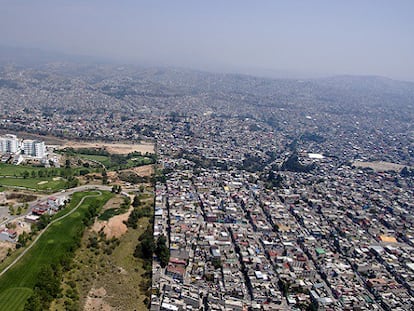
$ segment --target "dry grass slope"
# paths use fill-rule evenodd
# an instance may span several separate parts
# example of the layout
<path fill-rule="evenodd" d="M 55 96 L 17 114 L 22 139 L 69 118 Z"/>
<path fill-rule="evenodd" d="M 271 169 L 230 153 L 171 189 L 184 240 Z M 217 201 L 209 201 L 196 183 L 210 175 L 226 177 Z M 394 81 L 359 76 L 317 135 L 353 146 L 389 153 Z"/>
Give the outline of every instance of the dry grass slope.
<path fill-rule="evenodd" d="M 135 310 L 139 311 L 148 309 L 144 301 L 146 297 L 146 288 L 137 285 L 142 284 L 150 284 L 151 280 L 144 275 L 143 262 L 132 255 L 140 236 L 146 228 L 149 222 L 149 218 L 140 218 L 137 229 L 128 228 L 127 232 L 118 238 L 113 238 L 106 237 L 103 230 L 98 233 L 91 229 L 84 234 L 81 246 L 76 253 L 73 269 L 64 276 L 63 287 L 64 296 L 53 304 L 52 310 L 69 310 L 68 306 L 72 306 L 73 310 Z"/>

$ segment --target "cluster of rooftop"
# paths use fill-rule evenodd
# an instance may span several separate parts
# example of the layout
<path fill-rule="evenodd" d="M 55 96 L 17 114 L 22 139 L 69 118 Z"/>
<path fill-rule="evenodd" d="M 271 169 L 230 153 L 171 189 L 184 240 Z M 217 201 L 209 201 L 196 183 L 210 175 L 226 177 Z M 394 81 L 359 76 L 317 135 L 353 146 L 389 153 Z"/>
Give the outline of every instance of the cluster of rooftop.
<path fill-rule="evenodd" d="M 201 308 L 208 310 L 299 310 L 312 307 L 321 310 L 410 310 L 414 304 L 411 272 L 412 265 L 414 231 L 412 178 L 402 176 L 401 172 L 356 167 L 351 160 L 365 156 L 353 145 L 342 145 L 346 152 L 330 155 L 323 152 L 321 146 L 329 146 L 330 142 L 301 141 L 296 145 L 297 151 L 289 150 L 291 143 L 284 133 L 278 133 L 259 123 L 262 129 L 252 130 L 253 120 L 227 119 L 225 124 L 219 117 L 203 116 L 166 122 L 165 127 L 174 126 L 174 132 L 159 133 L 158 148 L 160 155 L 160 165 L 166 173 L 166 184 L 157 183 L 157 199 L 155 215 L 154 235 L 167 235 L 171 254 L 169 264 L 163 269 L 155 259 L 153 269 L 153 288 L 160 295 L 152 295 L 152 310 L 195 310 Z M 283 165 L 296 151 L 301 163 L 299 167 L 312 167 L 309 171 L 282 170 Z M 358 152 L 349 160 L 348 155 L 354 151 Z"/>
<path fill-rule="evenodd" d="M 82 68 L 52 65 L 43 69 L 3 68 L 3 85 L 0 89 L 0 127 L 10 132 L 20 130 L 73 138 L 113 140 L 134 140 L 147 137 L 156 138 L 159 162 L 167 181 L 156 185 L 154 236 L 167 236 L 171 257 L 165 268 L 154 259 L 152 310 L 302 310 L 306 309 L 337 310 L 413 310 L 414 204 L 414 110 L 412 104 L 414 89 L 411 84 L 374 78 L 341 77 L 316 80 L 274 80 L 236 75 L 225 75 L 164 69 L 111 68 L 100 66 Z"/>

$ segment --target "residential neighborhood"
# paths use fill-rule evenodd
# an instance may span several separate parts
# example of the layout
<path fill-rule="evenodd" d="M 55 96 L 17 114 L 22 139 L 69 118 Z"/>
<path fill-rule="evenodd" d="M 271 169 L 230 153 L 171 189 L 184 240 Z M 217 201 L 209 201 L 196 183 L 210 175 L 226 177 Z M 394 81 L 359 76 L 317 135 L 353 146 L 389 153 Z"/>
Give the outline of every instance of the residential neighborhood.
<path fill-rule="evenodd" d="M 36 90 L 29 81 L 37 81 L 44 100 L 54 105 L 29 105 L 30 101 L 17 101 L 14 88 L 1 88 L 3 99 L 12 109 L 0 113 L 0 126 L 3 131 L 3 152 L 9 153 L 16 149 L 16 137 L 6 134 L 33 130 L 45 140 L 63 136 L 88 141 L 136 142 L 147 139 L 155 141 L 157 155 L 153 233 L 154 239 L 165 238 L 170 257 L 165 264 L 154 253 L 150 305 L 151 310 L 410 310 L 414 304 L 413 278 L 414 236 L 413 228 L 414 168 L 413 110 L 410 101 L 410 91 L 394 90 L 384 83 L 383 88 L 355 88 L 353 77 L 327 80 L 282 80 L 192 72 L 179 74 L 173 70 L 141 72 L 142 80 L 133 80 L 134 69 L 96 67 L 85 70 L 99 75 L 100 70 L 114 72 L 111 79 L 92 82 L 83 71 L 63 79 L 54 70 L 47 74 L 57 77 L 52 82 L 32 73 L 8 68 L 4 76 L 20 85 L 19 92 L 31 99 Z M 35 206 L 26 221 L 33 221 L 42 214 L 54 212 L 60 203 L 52 198 Z M 2 229 L 2 239 L 13 239 L 13 232 Z M 153 93 L 140 93 L 136 91 L 144 86 Z M 380 96 L 382 91 L 397 94 L 393 97 Z M 367 78 L 368 82 L 383 83 L 375 78 Z M 344 92 L 350 96 L 349 103 L 343 98 Z M 83 106 L 75 105 L 81 97 Z"/>

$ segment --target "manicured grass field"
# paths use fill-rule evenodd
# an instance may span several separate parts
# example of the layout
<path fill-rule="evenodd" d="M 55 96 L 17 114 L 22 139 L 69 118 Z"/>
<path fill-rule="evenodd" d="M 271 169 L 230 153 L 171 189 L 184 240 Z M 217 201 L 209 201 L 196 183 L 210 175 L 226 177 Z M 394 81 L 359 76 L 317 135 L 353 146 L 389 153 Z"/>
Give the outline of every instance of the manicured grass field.
<path fill-rule="evenodd" d="M 101 155 L 95 155 L 79 154 L 78 156 L 83 159 L 86 159 L 96 161 L 101 163 L 107 167 L 111 166 L 112 164 L 109 156 Z"/>
<path fill-rule="evenodd" d="M 8 164 L 0 163 L 0 176 L 21 176 L 21 175 L 24 171 L 28 171 L 30 173 L 33 171 L 37 172 L 41 170 L 46 170 L 45 168 L 39 167 L 33 167 L 29 166 L 17 165 Z"/>
<path fill-rule="evenodd" d="M 66 177 L 67 170 L 65 167 L 55 168 L 49 168 L 41 167 L 26 165 L 16 165 L 0 163 L 0 176 L 15 177 L 22 177 L 25 172 L 29 173 L 28 178 L 38 177 L 53 177 L 62 176 L 62 174 Z M 80 170 L 86 169 L 82 167 L 75 167 L 70 169 L 72 174 L 77 175 Z M 37 175 L 33 177 L 33 172 Z M 39 176 L 39 172 L 44 174 Z M 108 157 L 102 156 L 106 159 Z M 99 157 L 98 155 L 94 157 Z M 93 157 L 95 156 L 90 156 Z"/>
<path fill-rule="evenodd" d="M 49 168 L 41 167 L 26 165 L 14 165 L 10 164 L 0 163 L 0 176 L 4 176 L 21 177 L 25 172 L 29 172 L 29 177 L 32 177 L 33 171 L 37 176 L 39 172 L 43 172 L 44 176 L 44 177 L 49 176 L 49 177 L 54 176 L 58 176 L 62 173 L 61 172 L 65 170 L 65 168 Z M 76 169 L 74 169 L 75 173 Z"/>
<path fill-rule="evenodd" d="M 24 302 L 29 298 L 33 291 L 29 288 L 22 287 L 20 288 L 11 288 L 6 290 L 2 293 L 0 295 L 0 306 L 1 310 L 19 310 L 23 309 L 24 305 L 24 303 L 22 307 L 21 305 L 23 301 Z"/>
<path fill-rule="evenodd" d="M 66 181 L 60 177 L 63 176 L 66 178 L 73 175 L 78 175 L 83 168 L 65 169 L 67 168 L 49 168 L 20 165 L 15 165 L 0 163 L 0 186 L 7 186 L 22 187 L 40 191 L 56 191 L 67 188 Z"/>
<path fill-rule="evenodd" d="M 24 178 L 4 177 L 0 177 L 0 185 L 5 186 L 11 186 L 28 188 L 38 190 L 50 190 L 54 191 L 63 189 L 67 188 L 64 186 L 66 185 L 65 180 L 53 180 L 53 178 Z"/>
<path fill-rule="evenodd" d="M 87 198 L 81 206 L 74 213 L 50 226 L 48 230 L 44 233 L 35 245 L 25 255 L 21 260 L 17 263 L 4 275 L 0 279 L 0 310 L 5 311 L 9 310 L 12 311 L 23 310 L 24 305 L 32 290 L 42 266 L 46 265 L 57 264 L 67 252 L 68 249 L 74 246 L 74 242 L 83 231 L 84 227 L 82 220 L 91 202 L 98 201 L 101 208 L 113 194 L 104 191 L 101 196 L 93 198 Z M 63 210 L 54 217 L 59 217 L 68 212 L 78 204 L 82 197 L 89 195 L 95 195 L 97 192 L 83 192 L 74 194 L 69 208 Z"/>

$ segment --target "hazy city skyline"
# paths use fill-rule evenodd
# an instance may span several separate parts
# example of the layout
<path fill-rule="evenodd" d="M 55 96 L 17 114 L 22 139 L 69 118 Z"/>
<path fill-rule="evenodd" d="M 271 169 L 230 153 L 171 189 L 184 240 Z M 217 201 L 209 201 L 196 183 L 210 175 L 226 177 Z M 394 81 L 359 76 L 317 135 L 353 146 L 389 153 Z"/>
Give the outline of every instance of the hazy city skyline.
<path fill-rule="evenodd" d="M 0 22 L 0 42 L 5 45 L 53 50 L 70 54 L 88 55 L 130 63 L 149 65 L 174 66 L 214 71 L 235 72 L 274 76 L 318 76 L 340 74 L 378 75 L 398 79 L 414 81 L 414 41 L 412 37 L 414 26 L 411 14 L 414 10 L 414 3 L 410 1 L 259 1 L 210 1 L 206 2 L 186 1 L 124 1 L 120 2 L 102 1 L 42 1 L 32 2 L 1 1 Z"/>

